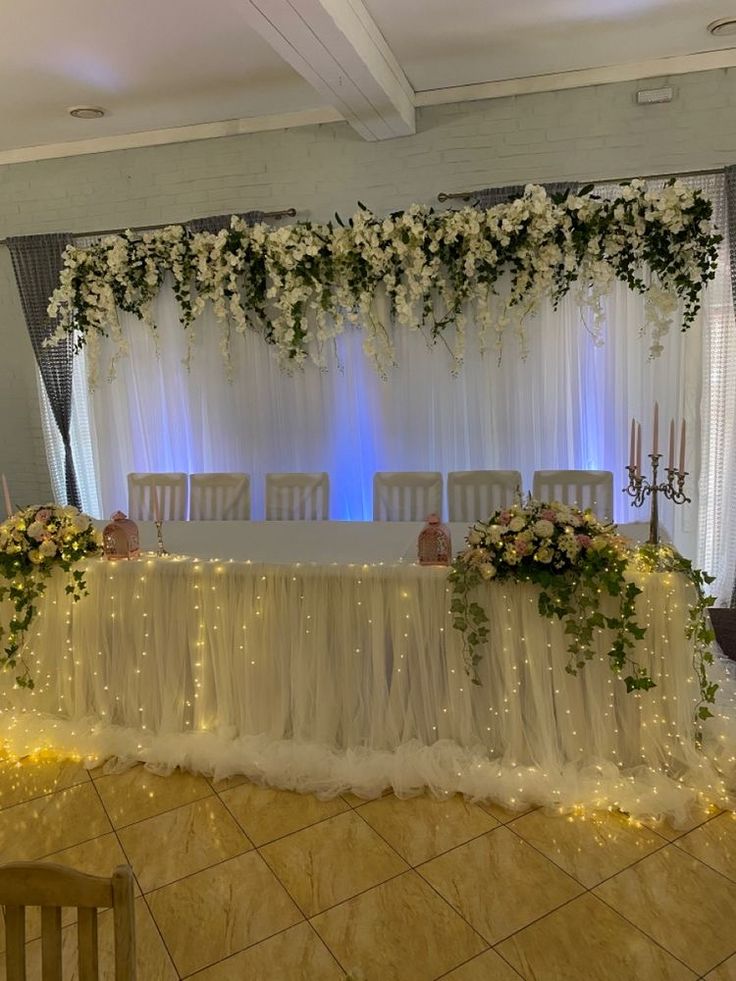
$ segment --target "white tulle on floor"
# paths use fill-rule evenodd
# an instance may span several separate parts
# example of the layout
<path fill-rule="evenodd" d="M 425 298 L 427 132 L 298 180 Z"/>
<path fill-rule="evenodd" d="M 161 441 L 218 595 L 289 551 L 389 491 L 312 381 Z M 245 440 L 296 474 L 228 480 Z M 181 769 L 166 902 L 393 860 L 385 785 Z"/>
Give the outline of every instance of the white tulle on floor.
<path fill-rule="evenodd" d="M 480 666 L 481 687 L 471 685 L 463 669 L 461 637 L 451 627 L 447 570 L 409 565 L 275 565 L 171 557 L 119 563 L 93 562 L 88 571 L 90 596 L 74 605 L 64 593 L 64 578 L 52 580 L 33 629 L 28 660 L 38 687 L 32 692 L 13 690 L 5 672 L 3 728 L 10 749 L 20 755 L 47 746 L 93 758 L 138 759 L 163 769 L 179 765 L 224 777 L 238 772 L 271 785 L 329 796 L 349 790 L 369 798 L 390 787 L 401 797 L 428 789 L 437 794 L 461 793 L 518 808 L 524 805 L 617 807 L 639 818 L 665 816 L 682 823 L 692 805 L 705 799 L 725 806 L 736 789 L 736 682 L 721 661 L 714 667 L 723 689 L 716 715 L 706 726 L 702 748 L 696 745 L 693 712 L 699 694 L 685 629 L 689 587 L 677 576 L 654 574 L 642 579 L 639 618 L 649 627 L 641 655 L 655 676 L 656 689 L 632 696 L 610 670 L 601 637 L 600 654 L 575 677 L 567 675 L 564 631 L 537 615 L 535 588 L 524 584 L 495 584 L 488 589 L 491 644 Z"/>

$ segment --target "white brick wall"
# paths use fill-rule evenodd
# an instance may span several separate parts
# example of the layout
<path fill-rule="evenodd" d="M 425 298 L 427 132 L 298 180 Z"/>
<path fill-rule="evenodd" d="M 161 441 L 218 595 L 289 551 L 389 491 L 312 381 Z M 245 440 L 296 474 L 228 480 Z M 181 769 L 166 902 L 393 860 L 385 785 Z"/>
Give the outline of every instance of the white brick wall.
<path fill-rule="evenodd" d="M 0 236 L 60 230 L 78 231 L 180 221 L 202 215 L 294 206 L 302 217 L 329 219 L 335 211 L 351 214 L 358 199 L 379 212 L 401 209 L 414 201 L 436 203 L 437 192 L 501 184 L 572 179 L 587 180 L 712 168 L 736 162 L 736 70 L 721 70 L 683 76 L 420 109 L 416 136 L 379 143 L 365 143 L 344 123 L 43 161 L 0 167 Z M 7 251 L 0 248 L 0 469 L 6 473 L 15 497 L 21 502 L 48 498 L 49 486 L 41 438 L 31 348 L 26 336 Z M 642 107 L 634 102 L 637 88 L 671 84 L 676 91 L 673 103 Z"/>

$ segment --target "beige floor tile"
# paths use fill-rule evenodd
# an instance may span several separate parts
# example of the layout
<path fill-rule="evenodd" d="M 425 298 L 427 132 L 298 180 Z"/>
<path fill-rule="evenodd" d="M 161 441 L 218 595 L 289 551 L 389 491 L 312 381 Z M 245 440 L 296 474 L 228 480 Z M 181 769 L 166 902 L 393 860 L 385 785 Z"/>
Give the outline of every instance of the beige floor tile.
<path fill-rule="evenodd" d="M 491 945 L 582 892 L 580 885 L 505 827 L 500 827 L 485 835 L 455 849 L 419 867 L 419 871 L 438 891 Z"/>
<path fill-rule="evenodd" d="M 736 954 L 714 969 L 705 976 L 705 981 L 736 981 Z"/>
<path fill-rule="evenodd" d="M 736 813 L 724 813 L 677 840 L 677 846 L 736 881 Z"/>
<path fill-rule="evenodd" d="M 109 877 L 117 866 L 129 863 L 116 837 L 112 832 L 102 836 L 45 857 L 43 861 L 59 864 L 91 874 Z M 28 907 L 26 915 L 26 940 L 30 941 L 40 936 L 40 910 L 36 907 Z M 76 922 L 76 909 L 67 907 L 62 910 L 62 924 L 66 925 Z M 0 951 L 5 951 L 4 917 L 0 917 Z M 136 882 L 134 887 L 137 896 L 141 893 Z"/>
<path fill-rule="evenodd" d="M 280 883 L 254 850 L 226 862 L 188 877 L 148 894 L 147 900 L 177 968 L 182 975 L 194 973 L 300 921 L 302 916 Z"/>
<path fill-rule="evenodd" d="M 529 926 L 500 944 L 498 950 L 527 981 L 694 981 L 696 975 L 629 923 L 590 894 L 586 894 Z"/>
<path fill-rule="evenodd" d="M 192 976 L 190 981 L 265 981 L 343 981 L 345 974 L 310 925 L 305 922 L 288 929 Z"/>
<path fill-rule="evenodd" d="M 445 801 L 438 801 L 426 796 L 400 800 L 392 796 L 365 804 L 358 808 L 358 813 L 413 866 L 436 856 L 497 826 L 498 822 L 485 811 L 457 796 Z"/>
<path fill-rule="evenodd" d="M 378 797 L 361 797 L 351 792 L 342 793 L 341 796 L 351 807 L 358 807 L 370 801 L 385 798 L 383 797 L 393 796 L 393 792 L 390 788 L 386 788 Z"/>
<path fill-rule="evenodd" d="M 216 780 L 209 778 L 208 779 L 214 790 L 218 793 L 240 786 L 249 782 L 247 777 L 243 775 L 233 775 L 233 776 Z"/>
<path fill-rule="evenodd" d="M 137 766 L 120 774 L 104 775 L 94 780 L 108 814 L 115 828 L 122 827 L 213 794 L 213 790 L 205 778 L 177 770 L 168 776 L 159 776 L 147 770 L 142 766 Z"/>
<path fill-rule="evenodd" d="M 442 981 L 519 981 L 520 976 L 505 960 L 493 950 L 489 950 L 467 962 L 449 973 L 442 976 Z"/>
<path fill-rule="evenodd" d="M 344 968 L 361 981 L 422 981 L 437 977 L 483 950 L 484 942 L 414 871 L 409 872 L 372 889 L 314 918 L 312 924 Z"/>
<path fill-rule="evenodd" d="M 341 814 L 263 847 L 261 853 L 286 887 L 292 897 L 307 916 L 311 916 L 408 869 L 406 864 L 354 811 Z"/>
<path fill-rule="evenodd" d="M 19 759 L 0 759 L 0 808 L 6 807 L 65 789 L 78 784 L 88 782 L 90 777 L 81 762 L 47 753 Z"/>
<path fill-rule="evenodd" d="M 349 809 L 349 805 L 339 797 L 326 801 L 321 801 L 311 795 L 263 787 L 249 783 L 221 793 L 221 798 L 254 843 L 259 846 L 311 825 Z"/>
<path fill-rule="evenodd" d="M 177 981 L 177 974 L 143 898 L 135 900 L 137 981 Z M 114 940 L 112 911 L 105 911 L 98 916 L 99 937 L 98 941 L 100 981 L 114 981 Z M 62 931 L 62 970 L 65 981 L 78 981 L 77 952 L 77 931 L 75 923 Z M 41 940 L 36 940 L 27 945 L 26 963 L 27 967 L 27 981 L 41 981 Z M 0 981 L 5 981 L 6 976 L 4 958 L 0 962 Z"/>
<path fill-rule="evenodd" d="M 120 830 L 119 837 L 144 892 L 149 891 L 249 850 L 252 845 L 219 799 L 212 796 L 158 815 Z"/>
<path fill-rule="evenodd" d="M 736 906 L 736 885 L 671 844 L 597 887 L 595 893 L 699 974 L 704 974 L 736 950 L 736 928 L 733 923 Z"/>
<path fill-rule="evenodd" d="M 509 810 L 493 802 L 487 801 L 480 801 L 477 805 L 491 815 L 501 824 L 505 824 L 531 811 L 536 809 L 532 806 L 523 806 L 516 810 Z"/>
<path fill-rule="evenodd" d="M 665 840 L 650 830 L 632 825 L 624 816 L 605 812 L 593 814 L 584 818 L 547 815 L 540 809 L 515 820 L 510 827 L 518 834 L 588 888 L 615 874 L 651 852 L 665 845 Z"/>
<path fill-rule="evenodd" d="M 693 811 L 688 821 L 681 826 L 675 828 L 669 821 L 653 822 L 649 824 L 650 828 L 668 840 L 673 841 L 683 836 L 721 813 L 721 810 L 715 806 L 710 806 L 702 807 L 698 806 Z"/>
<path fill-rule="evenodd" d="M 0 862 L 38 859 L 106 833 L 112 830 L 91 781 L 45 797 L 40 797 L 8 808 L 0 812 Z"/>

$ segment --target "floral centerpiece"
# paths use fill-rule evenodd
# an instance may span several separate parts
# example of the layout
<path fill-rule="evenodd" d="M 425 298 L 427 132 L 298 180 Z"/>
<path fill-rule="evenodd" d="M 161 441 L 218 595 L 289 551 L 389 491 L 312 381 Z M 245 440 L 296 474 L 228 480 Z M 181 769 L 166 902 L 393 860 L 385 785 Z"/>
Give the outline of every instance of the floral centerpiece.
<path fill-rule="evenodd" d="M 61 570 L 70 577 L 65 591 L 76 601 L 87 593 L 84 570 L 76 566 L 82 560 L 101 552 L 101 537 L 89 518 L 74 506 L 49 505 L 25 507 L 0 524 L 0 601 L 9 598 L 13 610 L 9 623 L 0 623 L 0 641 L 4 642 L 0 656 L 0 666 L 15 668 L 19 659 L 24 669 L 16 679 L 18 686 L 33 688 L 34 682 L 21 654 L 24 637 L 37 611 L 35 601 L 44 593 L 47 581 L 56 568 Z"/>
<path fill-rule="evenodd" d="M 450 576 L 453 592 L 451 609 L 454 627 L 463 634 L 466 669 L 474 684 L 480 684 L 476 668 L 481 658 L 479 650 L 489 637 L 488 619 L 477 588 L 487 581 L 513 579 L 539 585 L 538 609 L 541 616 L 562 619 L 568 641 L 566 670 L 573 675 L 595 656 L 594 636 L 607 630 L 610 643 L 608 654 L 612 670 L 622 675 L 628 692 L 651 689 L 655 684 L 649 673 L 634 657 L 636 642 L 644 638 L 646 630 L 636 622 L 636 598 L 642 591 L 627 573 L 632 565 L 644 572 L 675 571 L 686 576 L 695 589 L 696 598 L 690 609 L 686 631 L 694 646 L 694 666 L 702 694 L 696 713 L 700 720 L 712 715 L 707 705 L 714 702 L 717 686 L 708 682 L 707 665 L 713 661 L 710 646 L 713 636 L 706 619 L 706 608 L 714 602 L 703 587 L 713 580 L 668 546 L 643 546 L 637 550 L 617 533 L 616 525 L 602 523 L 592 512 L 556 502 L 546 503 L 532 500 L 495 512 L 488 521 L 474 523 L 467 536 L 467 547 L 455 559 Z"/>
<path fill-rule="evenodd" d="M 652 688 L 653 682 L 647 671 L 630 658 L 635 642 L 644 636 L 644 630 L 635 621 L 635 599 L 641 589 L 624 576 L 629 556 L 625 543 L 615 532 L 615 527 L 601 523 L 593 513 L 555 502 L 547 503 L 530 501 L 494 513 L 487 523 L 478 522 L 469 531 L 466 549 L 456 558 L 452 573 L 454 627 L 463 632 L 466 666 L 474 682 L 478 685 L 477 666 L 480 659 L 478 649 L 488 637 L 487 616 L 482 606 L 471 599 L 471 593 L 483 580 L 510 579 L 534 582 L 541 587 L 538 602 L 539 613 L 548 618 L 558 617 L 565 621 L 565 631 L 569 638 L 567 671 L 574 674 L 593 656 L 593 635 L 597 629 L 607 627 L 612 631 L 612 643 L 609 653 L 613 669 L 619 671 L 629 663 L 630 670 L 625 679 L 628 690 Z M 618 610 L 611 617 L 599 609 L 601 592 L 618 599 Z"/>

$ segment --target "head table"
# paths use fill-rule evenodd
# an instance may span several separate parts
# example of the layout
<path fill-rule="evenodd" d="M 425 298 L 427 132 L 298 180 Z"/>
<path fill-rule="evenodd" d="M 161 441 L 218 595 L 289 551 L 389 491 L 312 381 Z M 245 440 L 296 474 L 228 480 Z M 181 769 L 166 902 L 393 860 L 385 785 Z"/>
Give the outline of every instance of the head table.
<path fill-rule="evenodd" d="M 599 640 L 599 655 L 574 677 L 566 673 L 566 641 L 561 625 L 539 617 L 535 586 L 519 583 L 490 583 L 485 598 L 492 634 L 479 669 L 481 686 L 472 685 L 463 668 L 462 639 L 452 627 L 447 568 L 417 566 L 413 561 L 418 524 L 204 523 L 163 527 L 168 548 L 201 553 L 197 557 L 144 555 L 133 561 L 92 560 L 87 567 L 88 596 L 74 604 L 65 593 L 65 578 L 53 576 L 32 629 L 26 657 L 37 686 L 32 692 L 13 688 L 10 672 L 3 673 L 3 734 L 18 755 L 46 746 L 96 759 L 142 760 L 162 770 L 179 765 L 223 777 L 239 772 L 266 784 L 329 796 L 349 790 L 368 798 L 391 786 L 398 795 L 459 792 L 517 808 L 530 804 L 619 808 L 637 817 L 665 816 L 681 822 L 698 799 L 725 803 L 736 788 L 734 682 L 720 658 L 714 667 L 722 697 L 698 747 L 694 717 L 698 688 L 685 629 L 691 587 L 676 574 L 631 573 L 641 587 L 638 620 L 648 628 L 637 657 L 654 672 L 655 689 L 631 695 L 609 668 L 603 636 Z M 142 542 L 153 543 L 153 528 L 143 525 Z M 453 528 L 456 548 L 466 528 Z"/>

